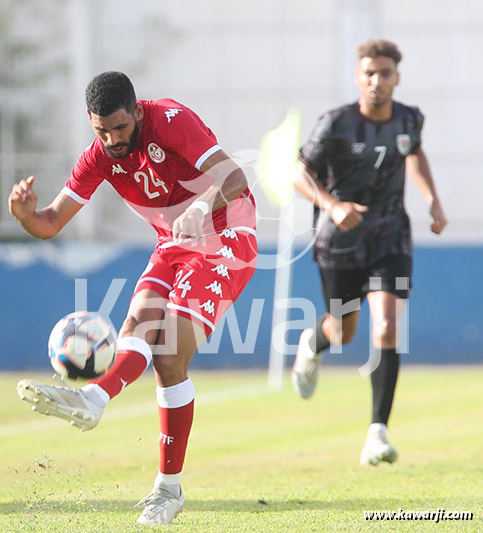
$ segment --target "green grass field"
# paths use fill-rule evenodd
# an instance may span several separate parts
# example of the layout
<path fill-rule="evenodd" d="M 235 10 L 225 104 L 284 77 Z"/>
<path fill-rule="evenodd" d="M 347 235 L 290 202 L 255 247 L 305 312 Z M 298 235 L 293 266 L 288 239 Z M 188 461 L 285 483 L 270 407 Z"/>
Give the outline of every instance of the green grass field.
<path fill-rule="evenodd" d="M 360 378 L 356 368 L 337 370 L 324 367 L 316 395 L 309 401 L 298 400 L 292 392 L 287 375 L 282 393 L 271 393 L 266 387 L 266 372 L 192 372 L 197 391 L 197 406 L 183 480 L 186 502 L 185 509 L 167 529 L 172 532 L 226 532 L 417 531 L 483 531 L 483 423 L 483 367 L 459 368 L 438 367 L 432 368 L 407 367 L 402 370 L 389 438 L 400 452 L 400 460 L 392 466 L 360 467 L 358 461 L 368 421 L 370 392 L 368 380 Z M 0 532 L 135 532 L 151 528 L 135 524 L 140 511 L 132 506 L 150 491 L 157 468 L 157 416 L 152 375 L 141 379 L 110 404 L 99 427 L 85 434 L 59 420 L 37 415 L 17 398 L 15 387 L 19 377 L 40 377 L 0 373 Z M 473 511 L 473 521 L 448 521 L 437 523 L 426 521 L 365 521 L 363 510 L 426 511 L 443 508 L 447 511 Z"/>

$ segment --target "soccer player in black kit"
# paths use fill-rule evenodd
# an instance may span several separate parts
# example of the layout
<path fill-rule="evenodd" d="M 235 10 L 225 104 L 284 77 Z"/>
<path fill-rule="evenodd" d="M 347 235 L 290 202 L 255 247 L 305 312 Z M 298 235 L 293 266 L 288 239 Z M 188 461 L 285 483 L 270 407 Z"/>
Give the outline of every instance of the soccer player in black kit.
<path fill-rule="evenodd" d="M 321 353 L 332 345 L 349 343 L 356 332 L 361 299 L 367 297 L 371 315 L 373 352 L 368 362 L 372 387 L 372 419 L 360 460 L 362 464 L 392 463 L 397 457 L 397 451 L 387 441 L 387 425 L 392 406 L 400 362 L 396 342 L 403 309 L 411 287 L 412 247 L 410 224 L 404 205 L 404 185 L 406 168 L 429 206 L 432 219 L 431 230 L 439 235 L 447 223 L 421 143 L 421 133 L 424 117 L 416 107 L 407 106 L 392 99 L 393 90 L 399 82 L 398 64 L 403 57 L 395 44 L 385 40 L 371 40 L 358 46 L 359 61 L 355 80 L 360 90 L 360 100 L 325 113 L 318 121 L 312 133 L 300 151 L 295 181 L 295 188 L 314 203 L 316 235 L 313 256 L 319 266 L 327 314 L 320 317 L 314 327 L 305 330 L 301 335 L 292 374 L 293 387 L 301 398 L 310 398 L 315 390 Z"/>

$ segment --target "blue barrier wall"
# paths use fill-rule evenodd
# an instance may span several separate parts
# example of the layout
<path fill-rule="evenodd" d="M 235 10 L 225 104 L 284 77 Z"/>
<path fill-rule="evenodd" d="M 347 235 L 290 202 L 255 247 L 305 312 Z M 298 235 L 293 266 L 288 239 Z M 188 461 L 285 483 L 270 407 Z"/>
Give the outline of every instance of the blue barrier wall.
<path fill-rule="evenodd" d="M 113 245 L 35 242 L 23 244 L 4 244 L 0 246 L 0 370 L 35 369 L 48 369 L 47 342 L 50 331 L 58 319 L 74 310 L 75 277 L 87 279 L 88 310 L 98 310 L 113 278 L 127 279 L 109 317 L 118 330 L 126 312 L 135 282 L 147 263 L 152 249 L 144 248 L 124 248 Z M 409 353 L 403 356 L 406 362 L 423 364 L 434 363 L 452 364 L 481 362 L 483 358 L 483 284 L 480 279 L 483 268 L 483 248 L 427 248 L 417 247 L 415 253 L 413 289 L 409 309 Z M 240 332 L 241 342 L 245 340 L 251 309 L 252 313 L 252 332 L 257 333 L 253 353 L 234 353 L 231 335 L 225 323 L 217 353 L 200 353 L 195 356 L 192 367 L 198 368 L 267 366 L 269 351 L 273 300 L 274 270 L 258 270 L 234 308 Z M 291 297 L 309 300 L 319 314 L 324 311 L 317 269 L 307 253 L 294 263 Z M 369 352 L 369 322 L 367 304 L 363 303 L 360 326 L 353 343 L 345 347 L 341 355 L 328 354 L 325 361 L 332 364 L 364 364 Z M 299 329 L 290 331 L 287 337 L 288 344 L 295 345 L 300 333 Z M 300 321 L 303 317 L 302 309 L 293 308 L 289 319 Z M 260 323 L 255 313 L 261 310 Z M 288 356 L 289 365 L 294 356 Z"/>

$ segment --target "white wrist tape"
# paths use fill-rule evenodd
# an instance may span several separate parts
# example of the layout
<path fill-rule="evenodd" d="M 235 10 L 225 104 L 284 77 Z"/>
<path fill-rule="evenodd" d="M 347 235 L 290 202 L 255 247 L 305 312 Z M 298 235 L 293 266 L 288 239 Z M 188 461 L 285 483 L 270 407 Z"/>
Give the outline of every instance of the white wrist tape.
<path fill-rule="evenodd" d="M 207 202 L 201 201 L 196 201 L 191 204 L 190 204 L 189 208 L 197 208 L 201 210 L 204 216 L 205 215 L 209 212 L 209 207 Z"/>

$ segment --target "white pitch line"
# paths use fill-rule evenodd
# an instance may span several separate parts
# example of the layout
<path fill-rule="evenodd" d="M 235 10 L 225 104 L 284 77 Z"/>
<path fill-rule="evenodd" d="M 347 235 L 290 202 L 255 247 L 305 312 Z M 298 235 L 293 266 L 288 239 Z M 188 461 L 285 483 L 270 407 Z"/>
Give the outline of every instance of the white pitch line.
<path fill-rule="evenodd" d="M 254 384 L 250 385 L 244 385 L 232 388 L 202 392 L 196 395 L 195 402 L 195 407 L 226 403 L 246 398 L 253 398 L 263 396 L 271 393 L 266 384 Z M 66 422 L 52 417 L 48 419 L 44 418 L 26 423 L 25 422 L 5 425 L 0 425 L 0 438 L 28 433 L 48 430 L 64 426 Z M 103 417 L 103 421 L 108 421 L 139 417 L 157 414 L 157 409 L 155 396 L 154 394 L 152 402 L 135 405 L 127 407 L 107 409 Z"/>

